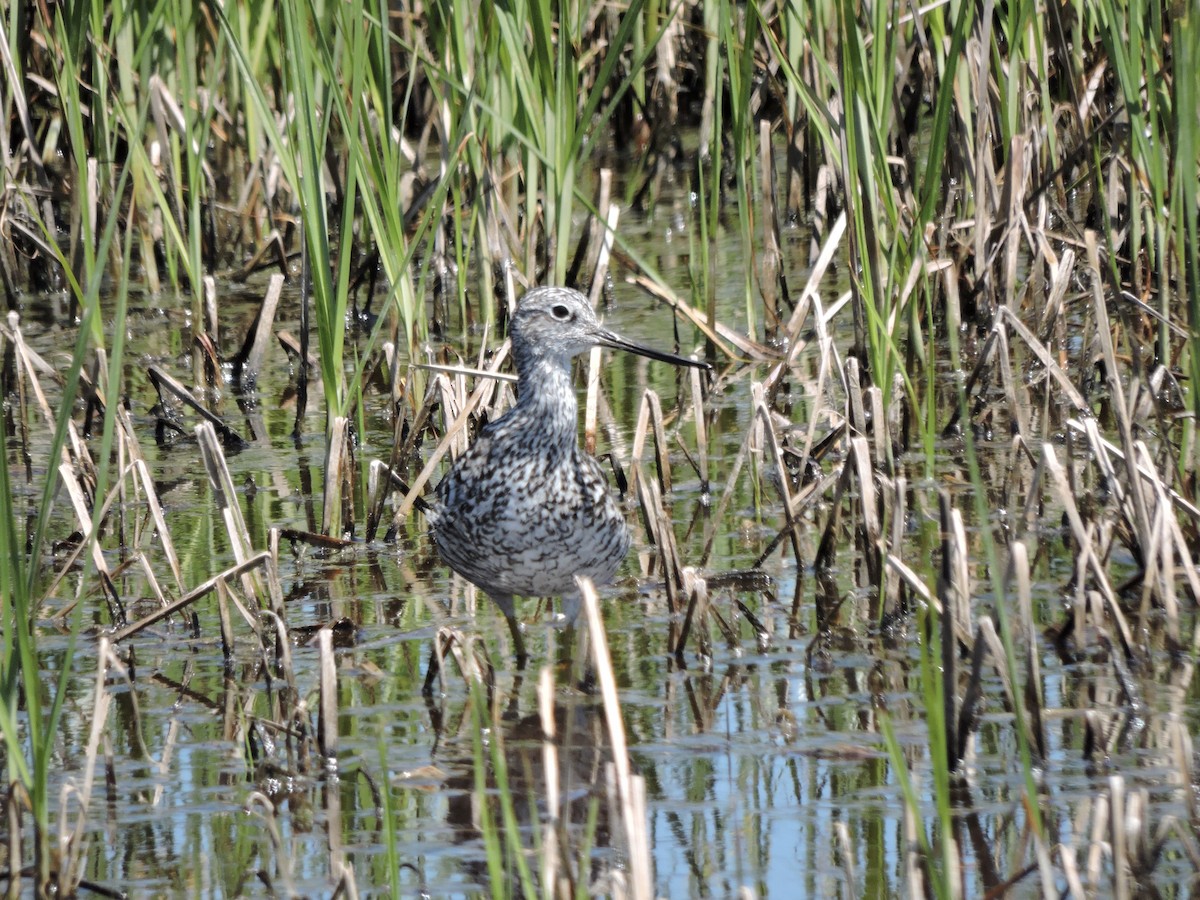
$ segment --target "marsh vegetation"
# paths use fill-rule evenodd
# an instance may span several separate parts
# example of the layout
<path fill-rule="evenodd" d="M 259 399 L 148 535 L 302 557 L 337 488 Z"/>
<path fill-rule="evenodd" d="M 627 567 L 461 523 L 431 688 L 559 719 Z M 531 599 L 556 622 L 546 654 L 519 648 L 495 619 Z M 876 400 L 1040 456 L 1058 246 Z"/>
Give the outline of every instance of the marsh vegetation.
<path fill-rule="evenodd" d="M 6 779 L 0 860 L 10 894 L 638 896 L 1193 896 L 1200 864 L 1195 764 L 1198 549 L 1196 382 L 1200 375 L 1200 23 L 1191 5 L 1150 0 L 910 4 L 707 0 L 591 2 L 23 3 L 0 6 L 0 283 L 9 315 L 1 326 L 0 725 Z M 518 672 L 504 619 L 436 558 L 420 502 L 481 427 L 511 405 L 506 317 L 528 285 L 578 286 L 622 333 L 710 361 L 713 373 L 664 371 L 595 354 L 580 367 L 585 444 L 606 462 L 635 529 L 635 551 L 574 634 L 548 628 L 544 603 L 524 602 L 531 670 Z"/>

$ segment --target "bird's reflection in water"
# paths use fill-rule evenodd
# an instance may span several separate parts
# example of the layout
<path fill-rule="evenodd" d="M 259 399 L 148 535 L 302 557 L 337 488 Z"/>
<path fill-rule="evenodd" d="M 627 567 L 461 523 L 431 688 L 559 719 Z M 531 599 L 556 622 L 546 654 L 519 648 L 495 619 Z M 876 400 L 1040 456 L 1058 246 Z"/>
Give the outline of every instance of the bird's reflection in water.
<path fill-rule="evenodd" d="M 610 852 L 610 780 L 611 746 L 599 698 L 578 691 L 553 691 L 554 738 L 548 742 L 540 713 L 521 715 L 512 705 L 494 720 L 481 758 L 445 781 L 448 797 L 448 823 L 463 844 L 482 838 L 481 824 L 486 818 L 494 825 L 508 859 L 516 839 L 526 853 L 541 850 L 528 860 L 535 879 L 546 871 L 546 850 L 554 852 L 555 881 L 572 895 L 580 879 L 589 886 L 604 874 L 605 861 L 618 864 Z M 505 832 L 504 802 L 511 801 L 511 812 L 520 831 L 517 837 Z M 467 865 L 471 876 L 487 884 L 488 874 L 485 859 Z M 498 777 L 492 742 L 499 740 L 507 791 Z M 485 766 L 486 791 L 482 796 L 477 788 L 476 764 Z M 579 871 L 583 851 L 589 851 L 589 871 Z"/>

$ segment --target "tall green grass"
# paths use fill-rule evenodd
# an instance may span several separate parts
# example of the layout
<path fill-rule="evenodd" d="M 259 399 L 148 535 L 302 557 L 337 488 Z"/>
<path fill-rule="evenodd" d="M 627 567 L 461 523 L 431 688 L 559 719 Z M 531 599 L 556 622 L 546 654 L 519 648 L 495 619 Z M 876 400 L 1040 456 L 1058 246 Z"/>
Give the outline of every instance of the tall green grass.
<path fill-rule="evenodd" d="M 1184 5 L 1182 9 L 1176 7 L 1170 21 L 1174 84 L 1173 98 L 1175 113 L 1172 119 L 1173 170 L 1176 176 L 1170 195 L 1170 219 L 1180 283 L 1179 293 L 1186 297 L 1191 328 L 1190 355 L 1193 412 L 1200 417 L 1200 392 L 1195 386 L 1200 385 L 1200 221 L 1194 213 L 1200 206 L 1200 117 L 1193 113 L 1200 105 L 1200 88 L 1195 77 L 1187 77 L 1200 70 L 1200 15 L 1195 8 Z"/>
<path fill-rule="evenodd" d="M 105 271 L 97 262 L 107 257 L 117 235 L 118 216 L 110 214 L 78 269 L 60 252 L 57 262 L 67 274 L 82 316 L 54 421 L 44 423 L 54 434 L 43 457 L 49 464 L 39 469 L 25 490 L 15 490 L 8 457 L 7 417 L 0 417 L 0 561 L 0 626 L 0 732 L 4 743 L 8 783 L 24 789 L 32 817 L 34 894 L 39 897 L 74 892 L 74 884 L 56 882 L 55 865 L 61 837 L 53 830 L 50 777 L 69 680 L 73 679 L 76 648 L 86 606 L 78 602 L 68 620 L 68 644 L 50 666 L 40 643 L 42 593 L 53 572 L 43 564 L 49 522 L 60 487 L 58 461 L 67 459 L 68 433 L 83 367 L 98 353 L 104 353 L 108 366 L 100 370 L 102 395 L 107 398 L 100 442 L 87 466 L 94 470 L 93 510 L 104 504 L 110 486 L 117 404 L 122 388 L 132 229 L 126 226 L 120 257 L 126 262 L 112 306 L 101 308 Z M 102 519 L 93 515 L 91 532 L 82 538 L 86 543 L 96 542 Z M 83 554 L 83 577 L 85 583 L 92 569 L 91 554 Z M 116 184 L 123 191 L 129 177 L 125 168 Z M 9 860 L 10 872 L 23 868 L 23 860 Z M 37 220 L 39 214 L 31 208 L 27 212 Z"/>
<path fill-rule="evenodd" d="M 442 57 L 427 60 L 449 134 L 466 140 L 469 181 L 464 195 L 472 197 L 481 277 L 493 277 L 495 267 L 514 263 L 532 284 L 544 266 L 546 282 L 564 283 L 575 248 L 572 240 L 580 202 L 587 203 L 586 191 L 579 175 L 625 94 L 643 81 L 645 68 L 667 24 L 654 28 L 643 14 L 643 0 L 632 0 L 598 46 L 586 29 L 600 29 L 608 21 L 592 3 L 553 4 L 546 0 L 522 0 L 509 4 L 443 1 L 434 4 L 430 38 Z M 480 296 L 491 297 L 490 287 L 483 287 Z M 517 242 L 503 239 L 508 232 Z"/>

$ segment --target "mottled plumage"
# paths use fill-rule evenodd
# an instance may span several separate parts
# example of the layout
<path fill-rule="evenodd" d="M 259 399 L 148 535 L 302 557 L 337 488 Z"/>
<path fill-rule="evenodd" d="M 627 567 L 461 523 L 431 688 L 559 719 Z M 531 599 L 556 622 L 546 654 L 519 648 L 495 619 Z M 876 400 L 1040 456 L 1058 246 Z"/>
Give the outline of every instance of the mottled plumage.
<path fill-rule="evenodd" d="M 569 368 L 572 357 L 598 344 L 677 364 L 700 366 L 704 364 L 636 345 L 602 327 L 586 297 L 574 290 L 555 286 L 531 289 L 519 303 L 510 326 L 512 353 L 519 379 L 517 403 L 505 415 L 487 425 L 438 486 L 429 516 L 432 535 L 442 559 L 454 570 L 488 594 L 503 612 L 512 632 L 521 666 L 525 660 L 524 644 L 514 606 L 514 597 L 562 596 L 564 617 L 572 622 L 579 609 L 575 575 L 587 576 L 600 585 L 613 579 L 631 544 L 628 529 L 597 461 L 578 446 L 577 402 Z"/>

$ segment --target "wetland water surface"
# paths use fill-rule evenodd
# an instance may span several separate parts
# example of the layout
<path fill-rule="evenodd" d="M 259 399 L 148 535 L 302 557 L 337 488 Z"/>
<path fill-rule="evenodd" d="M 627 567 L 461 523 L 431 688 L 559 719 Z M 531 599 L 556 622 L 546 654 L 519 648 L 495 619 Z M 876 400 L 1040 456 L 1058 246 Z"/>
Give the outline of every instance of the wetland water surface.
<path fill-rule="evenodd" d="M 439 562 L 417 516 L 397 536 L 325 551 L 284 541 L 280 563 L 302 719 L 316 728 L 319 666 L 313 628 L 336 624 L 337 758 L 300 767 L 282 751 L 284 723 L 274 720 L 281 683 L 236 613 L 231 663 L 225 665 L 214 597 L 121 642 L 126 673 L 110 670 L 111 711 L 101 741 L 97 796 L 88 809 L 85 878 L 139 896 L 328 895 L 341 865 L 352 867 L 360 895 L 382 894 L 396 865 L 401 896 L 466 896 L 492 890 L 476 769 L 500 741 L 526 847 L 545 837 L 531 822 L 546 816 L 537 673 L 553 666 L 567 857 L 589 856 L 586 884 L 607 893 L 628 866 L 601 784 L 611 754 L 599 699 L 575 687 L 583 671 L 577 641 L 523 603 L 532 664 L 518 674 L 502 615 Z M 697 618 L 683 653 L 675 657 L 667 641 L 680 624 L 663 590 L 662 568 L 632 497 L 626 500 L 636 544 L 616 584 L 603 589 L 603 611 L 633 765 L 644 778 L 655 891 L 665 897 L 905 896 L 910 822 L 881 721 L 885 715 L 908 771 L 923 824 L 934 820 L 920 624 L 913 605 L 881 626 L 854 516 L 837 528 L 833 567 L 811 568 L 830 515 L 832 491 L 804 510 L 797 538 L 800 565 L 785 540 L 747 575 L 785 524 L 776 469 L 760 437 L 753 438 L 726 507 L 718 505 L 754 420 L 754 392 L 769 368 L 726 369 L 706 401 L 711 497 L 671 438 L 674 482 L 666 499 L 683 565 L 699 565 L 711 535 L 713 551 L 702 567 L 714 614 Z M 1086 861 L 1104 842 L 1092 832 L 1096 806 L 1119 774 L 1129 795 L 1146 787 L 1150 822 L 1187 814 L 1172 755 L 1178 729 L 1193 730 L 1197 709 L 1190 668 L 1161 651 L 1136 675 L 1136 704 L 1104 654 L 1056 655 L 1041 631 L 1062 621 L 1075 559 L 1061 532 L 1062 510 L 1049 506 L 1035 517 L 1032 596 L 1046 720 L 1044 764 L 1037 767 L 1050 837 Z M 149 363 L 183 378 L 192 368 L 185 300 L 146 299 L 131 323 L 129 404 L 189 588 L 234 562 L 186 414 L 184 432 L 157 444 Z M 226 422 L 252 440 L 228 460 L 254 548 L 266 548 L 270 527 L 319 531 L 324 445 L 322 412 L 311 407 L 302 438 L 293 438 L 292 369 L 275 346 L 253 396 L 209 398 Z M 952 814 L 967 896 L 979 896 L 1017 873 L 1029 839 L 1020 748 L 1001 680 L 991 664 L 982 667 L 979 724 L 968 740 L 966 782 Z M 935 479 L 926 478 L 921 457 L 900 456 L 908 504 L 897 542 L 907 563 L 932 590 L 938 578 L 938 487 L 965 516 L 978 615 L 993 607 L 959 440 L 938 445 Z M 689 384 L 669 367 L 616 354 L 603 369 L 608 411 L 597 444 L 626 470 L 642 392 L 652 386 L 668 412 L 667 432 L 696 453 Z M 85 634 L 56 752 L 62 767 L 56 790 L 80 782 L 94 707 L 97 633 L 111 624 L 104 603 L 89 596 Z M 421 693 L 436 634 L 444 626 L 481 639 L 494 666 L 493 722 L 476 748 L 471 691 L 451 659 L 431 698 Z M 818 440 L 837 427 L 845 399 L 821 374 L 817 342 L 797 357 L 786 392 L 773 398 L 781 432 L 795 426 L 798 447 L 816 409 Z M 670 312 L 622 286 L 607 321 L 633 338 L 669 348 L 673 332 Z M 1012 527 L 1004 510 L 1012 482 L 1030 479 L 1009 443 L 981 433 L 981 463 L 996 524 Z M 394 435 L 385 397 L 369 391 L 355 461 L 388 460 Z M 74 336 L 39 298 L 28 298 L 24 337 L 52 362 Z M 222 349 L 232 353 L 257 309 L 261 286 L 221 301 Z M 1170 839 L 1155 875 L 1164 896 L 1190 896 L 1190 863 Z M 115 585 L 132 622 L 153 607 L 152 593 L 140 568 L 130 567 Z M 48 668 L 61 650 L 48 617 L 68 606 L 76 586 L 68 578 L 44 611 Z M 667 281 L 686 272 L 670 243 L 653 247 Z M 819 461 L 818 479 L 841 471 L 849 452 L 843 442 Z M 126 525 L 131 535 L 150 526 L 143 507 L 130 497 Z M 717 271 L 737 272 L 737 246 L 716 244 Z M 1032 875 L 1017 882 L 1007 896 L 1038 896 L 1045 887 Z M 276 324 L 295 328 L 296 304 L 285 299 Z M 460 330 L 448 329 L 447 345 L 471 358 Z M 739 274 L 718 291 L 736 297 Z M 63 513 L 60 538 L 77 527 Z"/>

